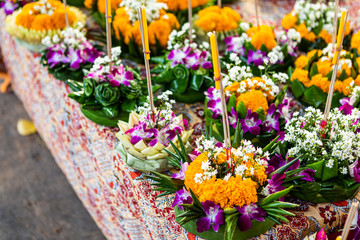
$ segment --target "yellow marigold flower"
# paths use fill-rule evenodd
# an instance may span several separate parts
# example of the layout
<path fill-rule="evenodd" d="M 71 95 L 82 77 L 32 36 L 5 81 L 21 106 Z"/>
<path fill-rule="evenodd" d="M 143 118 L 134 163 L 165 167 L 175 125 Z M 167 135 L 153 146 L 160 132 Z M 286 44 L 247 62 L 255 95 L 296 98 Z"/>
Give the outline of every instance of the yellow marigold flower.
<path fill-rule="evenodd" d="M 325 29 L 322 29 L 319 35 L 319 37 L 320 37 L 328 44 L 332 42 L 332 34 L 328 33 Z"/>
<path fill-rule="evenodd" d="M 303 69 L 307 65 L 309 60 L 308 57 L 307 57 L 303 55 L 302 55 L 296 59 L 295 64 L 296 68 L 301 68 Z"/>
<path fill-rule="evenodd" d="M 351 41 L 351 48 L 353 48 L 357 49 L 357 50 L 360 54 L 360 31 L 356 33 L 352 36 Z"/>
<path fill-rule="evenodd" d="M 172 11 L 176 11 L 188 9 L 188 1 L 180 0 L 160 0 L 157 2 L 162 2 L 167 4 L 169 10 Z M 191 3 L 192 8 L 196 8 L 200 6 L 202 6 L 208 3 L 210 1 L 208 0 L 192 0 Z"/>
<path fill-rule="evenodd" d="M 85 0 L 84 2 L 84 6 L 89 9 L 92 9 L 96 2 L 96 0 Z"/>
<path fill-rule="evenodd" d="M 149 41 L 150 45 L 155 45 L 156 43 L 156 39 L 158 39 L 162 47 L 166 47 L 169 36 L 172 30 L 170 26 L 167 22 L 162 19 L 158 20 L 156 20 L 150 23 L 149 28 Z"/>
<path fill-rule="evenodd" d="M 308 77 L 309 72 L 307 70 L 299 69 L 301 68 L 296 68 L 292 74 L 291 80 L 293 81 L 297 79 L 297 80 L 301 82 L 306 86 L 310 81 Z"/>
<path fill-rule="evenodd" d="M 315 54 L 319 54 L 317 55 L 320 56 L 322 55 L 322 51 L 320 50 L 315 49 L 307 53 L 307 56 L 309 59 L 312 58 Z"/>
<path fill-rule="evenodd" d="M 228 7 L 220 8 L 217 6 L 210 6 L 198 12 L 198 19 L 195 23 L 196 26 L 202 29 L 207 32 L 214 31 L 219 32 L 226 31 L 230 31 L 238 28 L 238 25 L 241 18 L 237 12 L 232 9 Z"/>
<path fill-rule="evenodd" d="M 304 23 L 300 24 L 300 25 L 296 27 L 296 30 L 300 33 L 301 37 L 302 38 L 303 38 L 309 41 L 314 42 L 315 42 L 316 38 L 316 36 L 313 32 L 309 32 L 305 24 L 306 23 Z"/>
<path fill-rule="evenodd" d="M 252 27 L 247 30 L 247 34 L 251 37 L 251 42 L 253 46 L 257 49 L 260 49 L 263 43 L 269 50 L 272 50 L 277 44 L 275 39 L 275 35 L 272 28 L 269 26 L 265 25 L 261 25 L 260 28 L 256 26 Z"/>
<path fill-rule="evenodd" d="M 337 77 L 339 77 L 344 69 L 346 73 L 349 77 L 351 74 L 351 69 L 345 62 L 342 66 L 342 69 L 339 71 L 337 71 Z"/>
<path fill-rule="evenodd" d="M 105 0 L 98 0 L 97 3 L 97 10 L 101 13 L 105 14 L 106 12 L 105 4 Z M 120 6 L 120 4 L 122 0 L 111 0 L 111 4 L 112 10 L 115 10 L 119 8 Z"/>
<path fill-rule="evenodd" d="M 330 81 L 328 81 L 328 78 L 322 76 L 321 74 L 316 74 L 318 75 L 314 75 L 311 79 L 310 85 L 314 85 L 318 87 L 324 92 L 328 92 L 330 87 Z"/>
<path fill-rule="evenodd" d="M 355 83 L 356 86 L 360 86 L 360 73 L 356 78 L 354 83 Z"/>
<path fill-rule="evenodd" d="M 268 104 L 268 102 L 262 91 L 258 90 L 251 90 L 251 91 L 241 94 L 236 98 L 237 106 L 242 101 L 247 109 L 251 109 L 252 112 L 254 112 L 260 108 L 262 108 L 266 114 L 267 111 L 269 107 Z"/>
<path fill-rule="evenodd" d="M 347 24 L 346 24 L 344 36 L 349 35 L 351 31 L 350 23 L 351 22 L 347 21 Z"/>
<path fill-rule="evenodd" d="M 343 81 L 343 87 L 341 93 L 346 96 L 348 96 L 350 94 L 351 90 L 350 84 L 355 80 L 351 77 L 348 78 Z"/>
<path fill-rule="evenodd" d="M 228 181 L 221 179 L 217 179 L 215 176 L 210 179 L 202 181 L 201 183 L 196 183 L 194 179 L 196 174 L 205 172 L 201 168 L 202 163 L 208 159 L 205 153 L 203 153 L 196 158 L 188 167 L 187 171 L 185 173 L 185 181 L 184 183 L 187 189 L 191 189 L 199 199 L 202 202 L 208 200 L 220 205 L 222 208 L 226 208 L 236 206 L 242 207 L 251 203 L 256 203 L 258 200 L 257 193 L 258 183 L 249 178 L 243 180 L 242 176 L 236 177 L 230 177 Z M 265 173 L 264 167 L 252 166 L 256 170 L 255 177 L 263 180 Z"/>
<path fill-rule="evenodd" d="M 296 25 L 298 19 L 297 16 L 295 16 L 291 13 L 288 14 L 287 13 L 283 19 L 282 19 L 281 23 L 283 28 L 286 29 L 294 28 Z"/>
<path fill-rule="evenodd" d="M 332 72 L 332 61 L 330 60 L 327 60 L 323 61 L 318 61 L 317 64 L 318 71 L 322 76 L 326 76 L 331 70 Z"/>

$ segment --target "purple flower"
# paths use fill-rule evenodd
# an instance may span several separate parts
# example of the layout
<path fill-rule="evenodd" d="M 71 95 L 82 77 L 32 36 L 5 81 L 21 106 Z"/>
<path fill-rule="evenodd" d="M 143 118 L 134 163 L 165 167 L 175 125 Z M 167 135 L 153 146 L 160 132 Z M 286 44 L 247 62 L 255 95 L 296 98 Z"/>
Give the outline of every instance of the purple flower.
<path fill-rule="evenodd" d="M 349 115 L 351 114 L 354 107 L 353 106 L 353 105 L 355 101 L 355 99 L 353 98 L 344 98 L 340 100 L 340 103 L 343 105 L 339 107 L 339 110 L 343 112 L 345 115 Z"/>
<path fill-rule="evenodd" d="M 358 217 L 357 223 L 357 227 L 356 227 L 353 239 L 356 240 L 360 240 L 360 214 Z"/>
<path fill-rule="evenodd" d="M 238 113 L 234 110 L 236 109 L 232 108 L 230 113 L 229 116 L 229 124 L 235 129 L 236 129 L 238 118 Z"/>
<path fill-rule="evenodd" d="M 245 47 L 243 46 L 243 42 L 241 38 L 237 36 L 229 36 L 224 39 L 224 41 L 226 45 L 226 51 L 236 53 L 243 56 L 244 54 L 245 56 Z"/>
<path fill-rule="evenodd" d="M 268 185 L 266 186 L 266 190 L 267 190 L 269 195 L 283 190 L 287 187 L 283 186 L 280 185 L 282 185 L 284 180 L 286 176 L 284 173 L 280 173 L 282 174 L 274 174 L 271 178 L 271 179 L 266 180 L 268 181 Z"/>
<path fill-rule="evenodd" d="M 166 146 L 169 144 L 169 138 L 171 141 L 176 137 L 176 133 L 177 131 L 180 135 L 181 134 L 183 130 L 182 127 L 178 126 L 177 125 L 174 129 L 170 129 L 167 125 L 167 127 L 161 129 L 155 137 L 156 138 L 152 139 L 149 143 L 149 146 L 155 146 L 158 142 Z"/>
<path fill-rule="evenodd" d="M 213 113 L 212 118 L 215 119 L 222 113 L 222 108 L 221 99 L 219 95 L 219 91 L 215 88 L 214 87 L 210 87 L 205 93 L 205 94 L 209 100 L 206 107 Z"/>
<path fill-rule="evenodd" d="M 98 70 L 94 72 L 90 72 L 85 78 L 90 78 L 95 80 L 96 81 L 105 81 L 106 79 L 103 75 L 104 71 L 103 68 L 104 68 L 101 64 Z"/>
<path fill-rule="evenodd" d="M 273 129 L 277 131 L 280 131 L 280 125 L 279 123 L 280 113 L 276 112 L 276 108 L 274 103 L 272 103 L 269 108 L 267 113 L 266 118 L 263 124 L 263 130 L 267 132 L 269 132 Z"/>
<path fill-rule="evenodd" d="M 191 49 L 190 47 L 189 47 L 185 49 L 185 52 L 183 49 L 179 49 L 173 50 L 169 53 L 168 58 L 168 59 L 172 61 L 171 66 L 172 67 L 173 67 L 179 64 L 186 64 L 186 58 L 189 53 Z"/>
<path fill-rule="evenodd" d="M 266 216 L 266 212 L 261 208 L 256 205 L 257 204 L 252 203 L 251 204 L 241 207 L 235 207 L 239 212 L 241 215 L 238 219 L 238 226 L 241 232 L 242 231 L 246 231 L 250 229 L 252 224 L 251 225 L 251 220 L 261 221 L 265 221 L 264 217 Z"/>
<path fill-rule="evenodd" d="M 181 163 L 181 169 L 178 173 L 174 173 L 171 177 L 174 179 L 183 180 L 185 179 L 185 173 L 187 169 L 189 164 L 187 163 L 189 162 L 184 162 L 186 163 Z"/>
<path fill-rule="evenodd" d="M 178 207 L 182 210 L 184 210 L 181 204 L 192 204 L 193 202 L 193 200 L 189 191 L 188 191 L 184 188 L 180 190 L 176 192 L 176 193 L 173 205 L 172 206 L 174 207 L 178 205 Z"/>
<path fill-rule="evenodd" d="M 80 54 L 80 50 L 76 50 L 76 51 L 71 47 L 70 46 L 68 52 L 67 56 L 69 60 L 70 64 L 70 68 L 75 69 L 79 69 L 82 62 L 82 60 Z"/>
<path fill-rule="evenodd" d="M 306 169 L 297 174 L 296 176 L 302 176 L 304 177 L 300 179 L 302 180 L 312 182 L 315 180 L 314 177 L 314 176 L 316 172 L 315 170 L 308 168 L 310 169 Z"/>
<path fill-rule="evenodd" d="M 47 53 L 46 56 L 48 63 L 49 65 L 50 63 L 50 68 L 52 68 L 56 65 L 60 63 L 69 63 L 70 61 L 70 59 L 66 56 L 65 55 L 65 48 L 64 48 L 58 44 L 51 48 L 50 49 Z"/>
<path fill-rule="evenodd" d="M 84 62 L 94 63 L 95 59 L 100 56 L 101 56 L 101 54 L 97 49 L 92 46 L 90 42 L 86 41 L 85 40 L 82 44 L 82 45 L 84 49 L 82 50 L 80 55 Z"/>
<path fill-rule="evenodd" d="M 214 231 L 218 233 L 219 227 L 219 226 L 225 224 L 223 210 L 221 210 L 219 205 L 216 205 L 211 201 L 208 200 L 202 203 L 203 209 L 205 211 L 206 217 L 201 218 L 197 221 L 196 226 L 197 224 L 197 231 L 200 233 L 204 232 L 209 230 L 212 224 L 212 226 Z"/>
<path fill-rule="evenodd" d="M 4 10 L 6 15 L 11 15 L 14 11 L 15 10 L 16 10 L 19 5 L 16 3 L 15 3 L 11 0 L 5 0 L 5 2 L 1 2 L 0 4 L 0 8 L 4 8 Z"/>
<path fill-rule="evenodd" d="M 244 133 L 250 132 L 253 135 L 259 135 L 260 133 L 261 127 L 260 129 L 260 124 L 262 124 L 262 122 L 258 117 L 257 113 L 255 112 L 252 113 L 252 112 L 249 108 L 245 119 L 240 119 L 241 126 Z"/>
<path fill-rule="evenodd" d="M 281 115 L 285 120 L 285 124 L 286 123 L 292 118 L 293 114 L 291 110 L 291 106 L 292 108 L 295 104 L 288 99 L 284 99 L 282 103 L 283 104 L 278 104 L 278 109 Z"/>
<path fill-rule="evenodd" d="M 279 141 L 283 142 L 285 138 L 285 131 L 280 131 L 277 133 L 277 137 L 278 135 L 279 137 L 277 141 L 278 143 Z"/>
<path fill-rule="evenodd" d="M 120 86 L 120 84 L 122 84 L 128 87 L 130 86 L 130 81 L 134 79 L 134 76 L 132 72 L 130 71 L 125 71 L 125 67 L 122 65 L 118 66 L 120 67 L 116 67 L 114 66 L 111 72 L 111 74 L 107 75 L 108 80 L 109 79 L 111 86 L 116 87 Z"/>
<path fill-rule="evenodd" d="M 354 177 L 355 182 L 360 182 L 360 163 L 357 158 L 357 160 L 354 163 L 349 166 L 350 174 L 350 176 Z"/>
<path fill-rule="evenodd" d="M 147 126 L 145 122 L 143 122 L 139 121 L 138 125 L 137 125 L 125 132 L 125 134 L 130 134 L 131 138 L 132 137 L 130 141 L 133 145 L 145 138 L 149 138 L 157 135 L 158 133 L 159 132 L 155 129 L 146 129 Z"/>
<path fill-rule="evenodd" d="M 198 61 L 202 68 L 207 69 L 211 69 L 212 67 L 212 65 L 210 61 L 206 61 L 206 60 L 208 56 L 206 55 L 208 55 L 206 51 L 202 51 L 198 57 Z"/>
<path fill-rule="evenodd" d="M 197 70 L 200 68 L 200 63 L 198 61 L 198 55 L 196 53 L 192 52 L 193 53 L 189 53 L 186 57 L 185 60 L 186 66 L 187 68 L 191 68 L 196 71 Z"/>
<path fill-rule="evenodd" d="M 248 56 L 247 65 L 248 63 L 248 65 L 252 63 L 256 66 L 262 65 L 264 61 L 264 59 L 268 59 L 267 55 L 266 57 L 266 52 L 262 52 L 261 50 L 254 51 L 250 49 L 247 54 Z"/>

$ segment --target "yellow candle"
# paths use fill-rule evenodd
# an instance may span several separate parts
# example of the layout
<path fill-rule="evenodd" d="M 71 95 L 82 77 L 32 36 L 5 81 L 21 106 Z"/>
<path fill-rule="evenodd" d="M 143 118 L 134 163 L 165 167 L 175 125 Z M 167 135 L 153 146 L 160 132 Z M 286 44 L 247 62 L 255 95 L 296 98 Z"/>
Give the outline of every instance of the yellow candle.
<path fill-rule="evenodd" d="M 214 74 L 214 78 L 217 79 L 218 79 L 220 75 L 219 70 L 219 61 L 217 48 L 217 44 L 216 37 L 215 33 L 210 33 L 210 40 L 212 56 L 213 66 Z M 220 81 L 215 81 L 215 85 L 218 90 L 220 89 Z"/>
<path fill-rule="evenodd" d="M 335 239 L 337 240 L 341 240 L 342 239 L 341 236 L 339 236 Z"/>
<path fill-rule="evenodd" d="M 142 7 L 142 13 L 141 11 L 143 24 L 144 41 L 146 56 L 147 60 L 148 59 L 149 61 L 150 57 L 149 42 L 148 37 L 147 20 L 146 15 L 146 11 L 144 7 Z"/>
<path fill-rule="evenodd" d="M 111 0 L 107 0 L 107 13 L 109 17 L 107 19 L 108 23 L 111 23 L 112 19 L 111 16 L 112 18 L 112 13 Z"/>
<path fill-rule="evenodd" d="M 340 23 L 339 30 L 337 38 L 337 42 L 336 47 L 339 48 L 341 43 L 343 33 L 345 24 L 345 19 L 346 11 L 343 11 L 342 14 Z M 336 49 L 335 52 L 333 60 L 333 64 L 335 64 L 337 60 L 339 53 L 338 49 L 337 51 Z"/>

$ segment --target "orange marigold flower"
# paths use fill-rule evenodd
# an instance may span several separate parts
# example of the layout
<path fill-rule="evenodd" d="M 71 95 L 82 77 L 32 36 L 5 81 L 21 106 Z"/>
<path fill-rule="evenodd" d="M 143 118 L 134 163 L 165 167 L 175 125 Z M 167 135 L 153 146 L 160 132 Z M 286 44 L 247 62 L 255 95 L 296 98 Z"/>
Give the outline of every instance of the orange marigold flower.
<path fill-rule="evenodd" d="M 158 2 L 162 2 L 167 4 L 169 10 L 172 11 L 176 11 L 188 9 L 188 1 L 180 0 L 158 0 Z M 191 3 L 192 8 L 196 8 L 200 6 L 202 6 L 208 3 L 210 1 L 208 0 L 192 0 Z"/>
<path fill-rule="evenodd" d="M 265 25 L 261 25 L 260 28 L 256 26 L 252 27 L 247 30 L 247 34 L 251 37 L 251 42 L 253 46 L 257 49 L 260 49 L 263 44 L 270 50 L 272 50 L 277 44 L 275 39 L 275 35 L 273 29 L 269 26 Z"/>
<path fill-rule="evenodd" d="M 214 31 L 219 32 L 226 31 L 230 31 L 238 28 L 238 25 L 241 18 L 237 12 L 232 9 L 228 7 L 220 8 L 217 6 L 210 6 L 198 12 L 198 19 L 195 23 L 195 25 L 207 32 Z"/>
<path fill-rule="evenodd" d="M 315 49 L 307 53 L 307 56 L 309 59 L 312 58 L 315 54 L 319 54 L 317 55 L 320 56 L 322 55 L 322 51 L 320 50 Z"/>
<path fill-rule="evenodd" d="M 292 74 L 291 80 L 293 81 L 297 79 L 297 80 L 301 82 L 306 86 L 310 81 L 308 77 L 309 72 L 307 70 L 299 69 L 301 68 L 296 68 Z"/>
<path fill-rule="evenodd" d="M 97 3 L 97 10 L 101 13 L 105 14 L 106 12 L 105 4 L 105 0 L 98 0 Z M 111 3 L 112 10 L 115 10 L 119 8 L 120 6 L 120 4 L 122 0 L 112 0 Z"/>
<path fill-rule="evenodd" d="M 267 111 L 269 107 L 268 104 L 268 102 L 262 91 L 258 90 L 251 90 L 251 91 L 241 94 L 236 98 L 237 105 L 241 102 L 243 102 L 246 108 L 249 109 L 253 112 L 257 111 L 260 108 L 262 108 L 266 114 Z"/>
<path fill-rule="evenodd" d="M 149 32 L 149 41 L 150 45 L 155 45 L 156 43 L 156 39 L 159 41 L 162 47 L 166 47 L 169 36 L 172 30 L 168 22 L 167 22 L 162 19 L 158 20 L 156 20 L 150 23 L 149 28 L 148 26 Z"/>
<path fill-rule="evenodd" d="M 357 50 L 360 54 L 360 31 L 356 33 L 352 36 L 351 41 L 351 48 L 357 49 Z"/>
<path fill-rule="evenodd" d="M 300 24 L 300 25 L 296 27 L 296 30 L 300 33 L 301 37 L 302 38 L 303 38 L 309 41 L 314 42 L 315 42 L 316 36 L 313 32 L 309 32 L 305 24 L 306 23 L 304 23 Z"/>
<path fill-rule="evenodd" d="M 302 55 L 296 59 L 295 64 L 296 68 L 302 68 L 302 69 L 308 64 L 309 58 L 303 55 Z"/>
<path fill-rule="evenodd" d="M 330 82 L 327 77 L 324 77 L 320 74 L 315 74 L 311 79 L 310 85 L 314 85 L 318 87 L 324 92 L 328 92 L 330 87 Z"/>
<path fill-rule="evenodd" d="M 357 86 L 360 86 L 360 74 L 356 77 L 355 82 L 356 87 Z"/>
<path fill-rule="evenodd" d="M 332 72 L 332 61 L 330 60 L 327 60 L 323 61 L 318 61 L 317 64 L 318 71 L 322 76 L 326 76 L 331 70 Z"/>
<path fill-rule="evenodd" d="M 346 96 L 348 96 L 350 94 L 351 90 L 351 85 L 350 87 L 351 83 L 355 80 L 351 77 L 348 78 L 343 81 L 343 87 L 341 93 Z"/>
<path fill-rule="evenodd" d="M 319 37 L 320 37 L 328 44 L 332 42 L 332 34 L 328 33 L 325 29 L 322 29 L 319 35 Z"/>
<path fill-rule="evenodd" d="M 286 29 L 294 28 L 296 25 L 298 19 L 297 16 L 295 16 L 291 13 L 288 14 L 287 13 L 283 19 L 282 19 L 281 23 L 283 28 Z"/>
<path fill-rule="evenodd" d="M 85 0 L 84 2 L 84 6 L 89 9 L 92 9 L 94 6 L 96 2 L 96 0 Z"/>

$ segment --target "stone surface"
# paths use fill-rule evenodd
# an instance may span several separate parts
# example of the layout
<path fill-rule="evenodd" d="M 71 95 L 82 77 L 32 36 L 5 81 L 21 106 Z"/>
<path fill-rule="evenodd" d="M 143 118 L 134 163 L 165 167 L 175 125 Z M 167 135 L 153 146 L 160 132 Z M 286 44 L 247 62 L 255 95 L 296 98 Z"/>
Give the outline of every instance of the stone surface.
<path fill-rule="evenodd" d="M 102 234 L 76 195 L 38 134 L 22 137 L 17 133 L 16 124 L 19 118 L 29 119 L 21 103 L 12 92 L 8 94 L 0 94 L 0 192 L 0 239 L 7 240 L 14 239 L 88 239 L 104 239 Z"/>

